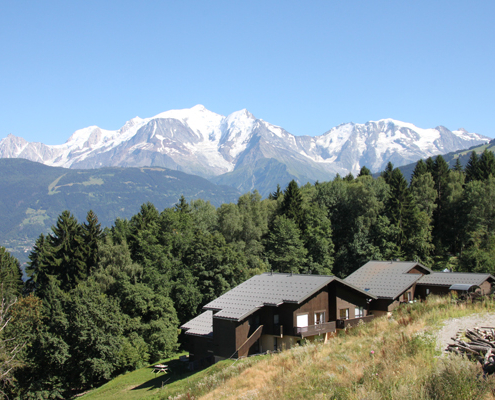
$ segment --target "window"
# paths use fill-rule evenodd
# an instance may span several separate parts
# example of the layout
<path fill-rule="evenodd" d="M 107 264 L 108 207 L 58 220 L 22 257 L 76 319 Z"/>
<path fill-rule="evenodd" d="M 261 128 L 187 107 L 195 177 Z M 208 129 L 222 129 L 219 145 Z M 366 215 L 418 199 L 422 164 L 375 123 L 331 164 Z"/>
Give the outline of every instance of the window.
<path fill-rule="evenodd" d="M 361 307 L 355 307 L 355 318 L 360 318 L 364 317 L 364 309 L 361 305 Z"/>
<path fill-rule="evenodd" d="M 279 323 L 279 314 L 275 314 L 273 320 L 274 325 L 278 325 Z"/>
<path fill-rule="evenodd" d="M 408 302 L 412 301 L 412 294 L 411 292 L 407 292 L 407 300 Z"/>
<path fill-rule="evenodd" d="M 325 322 L 325 312 L 315 312 L 314 315 L 314 324 L 317 325 L 321 324 Z"/>
<path fill-rule="evenodd" d="M 307 327 L 308 325 L 308 314 L 305 314 L 301 315 L 297 315 L 296 317 L 297 323 L 297 327 Z"/>
<path fill-rule="evenodd" d="M 426 288 L 426 295 L 429 295 L 430 293 L 430 289 L 428 288 Z"/>
<path fill-rule="evenodd" d="M 349 309 L 347 308 L 345 309 L 340 309 L 340 319 L 349 319 Z"/>

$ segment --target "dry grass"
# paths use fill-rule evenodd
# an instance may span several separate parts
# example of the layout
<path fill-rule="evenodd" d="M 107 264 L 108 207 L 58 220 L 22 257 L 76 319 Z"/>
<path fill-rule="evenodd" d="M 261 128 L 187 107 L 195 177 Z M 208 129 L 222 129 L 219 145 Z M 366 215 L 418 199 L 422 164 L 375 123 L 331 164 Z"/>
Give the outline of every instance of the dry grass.
<path fill-rule="evenodd" d="M 442 320 L 495 309 L 494 301 L 458 306 L 449 303 L 448 299 L 432 297 L 428 303 L 418 303 L 404 307 L 395 312 L 392 319 L 378 318 L 368 324 L 364 324 L 339 335 L 325 344 L 316 342 L 294 348 L 278 354 L 239 361 L 235 364 L 205 378 L 198 388 L 192 388 L 178 398 L 192 399 L 196 398 L 207 399 L 347 399 L 351 400 L 398 399 L 439 399 L 448 398 L 471 399 L 478 398 L 495 399 L 491 391 L 495 389 L 494 379 L 483 380 L 479 378 L 481 370 L 479 366 L 467 360 L 454 360 L 450 358 L 439 362 L 434 330 Z M 453 378 L 448 371 L 458 367 L 463 364 L 464 375 L 458 372 Z M 440 392 L 451 393 L 453 397 L 437 397 Z"/>

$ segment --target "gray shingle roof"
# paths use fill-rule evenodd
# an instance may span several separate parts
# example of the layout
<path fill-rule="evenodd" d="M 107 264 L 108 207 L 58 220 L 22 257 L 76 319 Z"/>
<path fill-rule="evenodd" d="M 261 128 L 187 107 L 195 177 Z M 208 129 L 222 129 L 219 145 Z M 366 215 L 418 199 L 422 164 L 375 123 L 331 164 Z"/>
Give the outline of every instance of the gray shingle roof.
<path fill-rule="evenodd" d="M 418 282 L 418 285 L 446 286 L 450 286 L 454 284 L 462 284 L 475 285 L 479 286 L 488 279 L 491 279 L 492 283 L 495 279 L 491 274 L 485 273 L 471 273 L 449 272 L 434 272 L 431 274 L 423 276 Z"/>
<path fill-rule="evenodd" d="M 412 262 L 384 261 L 370 261 L 352 274 L 345 278 L 344 281 L 360 288 L 380 298 L 394 299 L 399 296 L 421 278 L 422 274 L 411 273 L 407 273 L 412 269 L 417 266 L 425 270 L 426 274 L 432 272 L 420 263 Z"/>
<path fill-rule="evenodd" d="M 220 318 L 238 320 L 242 320 L 263 306 L 276 306 L 286 303 L 294 303 L 299 304 L 331 282 L 335 280 L 358 291 L 371 297 L 375 297 L 356 287 L 355 287 L 333 276 L 288 274 L 278 273 L 265 273 L 253 277 L 216 299 L 204 306 L 204 309 L 215 311 L 215 317 Z"/>
<path fill-rule="evenodd" d="M 181 326 L 181 329 L 187 330 L 187 334 L 191 335 L 202 336 L 208 336 L 212 337 L 213 333 L 213 315 L 212 311 L 208 310 L 199 315 Z"/>

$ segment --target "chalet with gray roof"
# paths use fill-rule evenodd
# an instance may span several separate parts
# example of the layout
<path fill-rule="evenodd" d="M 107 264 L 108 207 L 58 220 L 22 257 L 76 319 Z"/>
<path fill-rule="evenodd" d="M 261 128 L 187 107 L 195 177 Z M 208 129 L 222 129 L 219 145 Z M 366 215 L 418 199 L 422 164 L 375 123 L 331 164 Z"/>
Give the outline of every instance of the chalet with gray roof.
<path fill-rule="evenodd" d="M 376 296 L 378 298 L 370 303 L 370 310 L 376 315 L 381 315 L 389 312 L 396 308 L 402 302 L 412 301 L 415 295 L 415 289 L 417 281 L 424 275 L 430 274 L 432 271 L 419 263 L 413 262 L 389 261 L 370 261 L 345 279 L 346 282 L 358 287 Z"/>
<path fill-rule="evenodd" d="M 455 284 L 467 284 L 480 286 L 483 294 L 489 294 L 495 278 L 489 274 L 465 273 L 435 272 L 416 262 L 388 261 L 370 261 L 345 279 L 346 282 L 358 287 L 378 298 L 370 303 L 370 312 L 377 316 L 385 314 L 393 310 L 401 303 L 412 301 L 415 297 L 424 298 L 429 294 L 449 294 L 450 287 Z"/>
<path fill-rule="evenodd" d="M 431 293 L 441 295 L 449 293 L 449 292 L 454 285 L 461 285 L 476 286 L 480 288 L 480 294 L 490 294 L 495 279 L 491 274 L 485 273 L 473 273 L 451 272 L 434 272 L 424 276 L 418 280 L 416 288 L 418 298 L 419 297 L 424 298 Z"/>
<path fill-rule="evenodd" d="M 372 318 L 368 314 L 368 307 L 371 301 L 378 299 L 375 295 L 333 276 L 307 275 L 276 273 L 265 273 L 253 277 L 203 307 L 204 312 L 181 327 L 189 339 L 190 359 L 195 360 L 236 358 L 255 353 L 288 348 L 303 338 L 311 339 L 319 336 L 325 340 L 338 330 Z"/>

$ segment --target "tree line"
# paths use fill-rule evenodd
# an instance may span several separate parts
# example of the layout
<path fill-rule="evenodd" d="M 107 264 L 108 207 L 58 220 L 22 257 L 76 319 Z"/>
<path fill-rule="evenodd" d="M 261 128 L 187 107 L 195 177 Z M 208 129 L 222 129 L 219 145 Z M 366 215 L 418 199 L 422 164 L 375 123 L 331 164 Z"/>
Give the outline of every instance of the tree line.
<path fill-rule="evenodd" d="M 19 262 L 0 246 L 0 277 L 3 303 L 0 312 L 0 364 L 1 390 L 11 398 L 65 398 L 110 379 L 119 374 L 173 355 L 180 345 L 179 326 L 198 314 L 204 305 L 254 275 L 266 271 L 329 274 L 345 277 L 371 259 L 415 260 L 432 269 L 495 273 L 495 159 L 493 153 L 486 151 L 479 157 L 473 152 L 465 169 L 458 163 L 451 169 L 441 156 L 418 161 L 410 183 L 391 162 L 376 180 L 364 166 L 358 176 L 335 177 L 332 181 L 299 186 L 294 180 L 283 190 L 279 187 L 265 200 L 256 191 L 240 196 L 237 203 L 224 204 L 217 208 L 202 200 L 188 202 L 182 196 L 175 206 L 159 212 L 151 203 L 143 204 L 139 212 L 129 220 L 117 219 L 112 227 L 102 229 L 95 214 L 91 210 L 82 224 L 68 211 L 62 212 L 49 234 L 40 234 L 29 257 L 26 282 L 22 282 Z"/>

